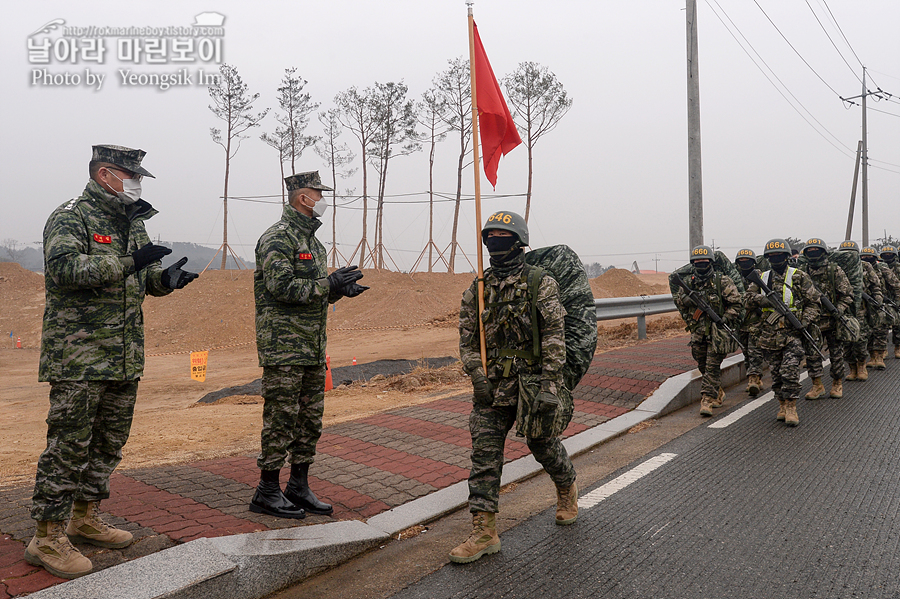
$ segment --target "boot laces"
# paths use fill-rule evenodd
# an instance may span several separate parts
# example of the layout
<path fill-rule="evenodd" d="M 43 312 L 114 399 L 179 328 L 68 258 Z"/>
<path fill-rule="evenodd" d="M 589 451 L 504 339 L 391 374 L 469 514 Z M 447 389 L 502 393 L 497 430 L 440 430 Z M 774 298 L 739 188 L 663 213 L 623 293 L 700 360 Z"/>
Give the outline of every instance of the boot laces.
<path fill-rule="evenodd" d="M 65 526 L 61 523 L 53 523 L 48 525 L 47 536 L 48 543 L 52 544 L 54 550 L 56 551 L 64 558 L 76 550 L 65 533 Z"/>
<path fill-rule="evenodd" d="M 102 533 L 104 533 L 109 530 L 110 525 L 104 521 L 99 510 L 99 504 L 95 502 L 88 503 L 87 511 L 84 519 L 91 522 L 92 525 Z"/>

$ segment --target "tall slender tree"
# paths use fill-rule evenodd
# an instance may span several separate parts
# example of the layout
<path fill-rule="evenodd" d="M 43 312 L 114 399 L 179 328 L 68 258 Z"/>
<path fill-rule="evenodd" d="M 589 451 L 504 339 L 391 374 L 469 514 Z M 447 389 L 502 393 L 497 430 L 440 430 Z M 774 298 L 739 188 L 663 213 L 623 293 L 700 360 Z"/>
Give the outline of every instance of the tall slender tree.
<path fill-rule="evenodd" d="M 378 194 L 376 208 L 375 248 L 377 268 L 384 268 L 384 254 L 383 217 L 385 193 L 389 162 L 392 158 L 412 153 L 422 148 L 417 136 L 414 104 L 412 100 L 407 100 L 408 87 L 401 81 L 400 83 L 390 82 L 384 84 L 376 82 L 372 96 L 373 106 L 376 116 L 377 126 L 371 139 L 368 152 L 370 160 L 378 175 Z"/>
<path fill-rule="evenodd" d="M 350 258 L 351 262 L 358 251 L 360 252 L 360 266 L 364 266 L 367 257 L 366 252 L 369 248 L 367 236 L 368 201 L 367 188 L 367 177 L 368 147 L 378 126 L 377 113 L 372 100 L 373 92 L 372 88 L 367 88 L 361 92 L 354 86 L 336 95 L 334 101 L 338 109 L 338 121 L 345 127 L 350 130 L 360 143 L 361 155 L 363 208 L 362 225 L 362 239 Z"/>
<path fill-rule="evenodd" d="M 449 130 L 446 124 L 442 121 L 441 116 L 447 109 L 437 97 L 433 88 L 425 91 L 417 105 L 417 120 L 425 129 L 422 137 L 428 142 L 429 146 L 428 158 L 429 162 L 429 218 L 428 241 L 426 247 L 428 254 L 428 273 L 432 272 L 434 263 L 433 250 L 436 246 L 434 242 L 433 232 L 434 214 L 434 172 L 435 152 L 437 144 L 445 139 Z"/>
<path fill-rule="evenodd" d="M 318 119 L 323 127 L 323 133 L 315 147 L 315 151 L 331 169 L 332 175 L 332 188 L 337 190 L 337 180 L 339 176 L 343 179 L 351 176 L 356 172 L 356 168 L 345 168 L 356 156 L 345 143 L 338 143 L 338 139 L 343 129 L 338 117 L 340 112 L 336 109 L 330 109 L 318 114 Z M 332 267 L 336 267 L 337 263 L 336 230 L 336 190 L 332 195 L 333 208 L 332 213 Z"/>
<path fill-rule="evenodd" d="M 469 61 L 459 57 L 448 60 L 448 68 L 437 75 L 433 81 L 434 96 L 444 110 L 441 114 L 442 121 L 459 134 L 459 154 L 457 168 L 457 189 L 451 237 L 449 264 L 449 272 L 454 273 L 456 251 L 458 247 L 457 238 L 462 188 L 463 170 L 466 165 L 465 160 L 470 151 L 469 146 L 472 134 L 471 113 L 471 87 Z"/>
<path fill-rule="evenodd" d="M 514 119 L 528 149 L 528 173 L 525 217 L 526 223 L 529 218 L 532 193 L 533 167 L 533 151 L 537 140 L 556 127 L 560 120 L 571 108 L 572 100 L 554 74 L 546 67 L 534 62 L 521 62 L 514 72 L 504 77 L 502 82 L 507 92 L 507 101 L 511 105 Z"/>
<path fill-rule="evenodd" d="M 221 269 L 225 270 L 228 251 L 234 253 L 228 244 L 227 211 L 229 177 L 231 160 L 239 150 L 241 140 L 250 137 L 244 133 L 249 129 L 259 126 L 261 120 L 267 115 L 269 107 L 258 113 L 253 114 L 253 103 L 258 99 L 259 93 L 250 95 L 247 86 L 242 80 L 236 68 L 227 64 L 222 64 L 220 68 L 220 76 L 216 78 L 216 82 L 207 88 L 213 103 L 207 107 L 219 119 L 225 122 L 225 134 L 219 128 L 209 128 L 212 140 L 225 150 L 225 167 L 223 201 L 224 211 L 224 219 Z"/>
<path fill-rule="evenodd" d="M 287 131 L 282 127 L 276 127 L 274 134 L 264 133 L 259 138 L 268 145 L 275 149 L 279 154 L 279 161 L 282 184 L 282 201 L 283 207 L 286 203 L 286 190 L 284 182 L 285 174 L 284 169 L 284 165 L 289 154 L 290 149 Z"/>
<path fill-rule="evenodd" d="M 278 100 L 282 113 L 275 116 L 284 128 L 287 136 L 288 154 L 291 161 L 291 174 L 296 173 L 296 160 L 300 158 L 304 150 L 315 144 L 317 137 L 304 135 L 311 116 L 319 107 L 319 103 L 312 102 L 310 94 L 302 92 L 307 82 L 296 74 L 296 68 L 285 69 L 285 73 L 278 91 Z"/>

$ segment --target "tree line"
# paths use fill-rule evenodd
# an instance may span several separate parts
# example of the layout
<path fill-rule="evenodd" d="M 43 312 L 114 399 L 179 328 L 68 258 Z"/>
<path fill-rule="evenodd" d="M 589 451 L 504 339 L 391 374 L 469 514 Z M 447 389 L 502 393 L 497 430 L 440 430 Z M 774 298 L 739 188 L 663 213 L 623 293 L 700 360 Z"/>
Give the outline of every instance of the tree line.
<path fill-rule="evenodd" d="M 446 68 L 435 75 L 429 88 L 417 98 L 412 98 L 404 82 L 376 82 L 362 89 L 355 86 L 335 94 L 331 107 L 325 109 L 303 90 L 308 82 L 293 68 L 286 68 L 278 89 L 274 128 L 258 137 L 275 151 L 283 177 L 296 172 L 296 162 L 311 147 L 330 170 L 331 186 L 337 191 L 339 182 L 361 172 L 362 196 L 362 236 L 349 258 L 340 256 L 349 263 L 357 259 L 361 266 L 385 267 L 383 215 L 391 159 L 427 150 L 429 154 L 429 226 L 427 252 L 428 271 L 442 261 L 449 272 L 456 272 L 457 239 L 464 169 L 472 164 L 471 96 L 469 62 L 460 57 L 448 60 Z M 500 82 L 528 154 L 528 168 L 525 219 L 530 215 L 533 173 L 533 149 L 538 140 L 554 129 L 573 103 L 563 86 L 548 68 L 533 62 L 523 62 Z M 261 126 L 270 109 L 254 109 L 260 93 L 251 94 L 234 65 L 222 64 L 217 82 L 208 88 L 212 113 L 224 123 L 222 129 L 210 127 L 210 136 L 224 151 L 224 212 L 222 268 L 226 268 L 228 183 L 233 159 L 250 130 Z M 450 245 L 442 252 L 433 240 L 435 148 L 451 136 L 459 151 L 456 166 L 456 193 Z M 371 166 L 375 215 L 373 236 L 368 235 Z M 330 253 L 332 266 L 337 265 L 336 210 L 332 214 L 332 246 Z M 322 135 L 310 135 L 307 130 L 314 115 L 322 127 Z M 352 147 L 339 139 L 346 130 L 356 140 Z M 287 199 L 282 185 L 282 203 Z M 358 156 L 359 166 L 351 169 Z M 336 208 L 336 192 L 332 200 Z"/>

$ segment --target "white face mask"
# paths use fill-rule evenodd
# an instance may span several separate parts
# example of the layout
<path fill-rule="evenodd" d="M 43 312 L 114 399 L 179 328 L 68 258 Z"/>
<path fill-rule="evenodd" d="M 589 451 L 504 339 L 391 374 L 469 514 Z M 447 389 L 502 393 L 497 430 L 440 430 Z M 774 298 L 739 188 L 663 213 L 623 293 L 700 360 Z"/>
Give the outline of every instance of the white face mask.
<path fill-rule="evenodd" d="M 328 204 L 322 197 L 319 201 L 315 202 L 311 208 L 312 213 L 314 217 L 321 218 L 325 213 L 328 207 Z M 305 196 L 309 199 L 312 200 L 309 196 Z"/>
<path fill-rule="evenodd" d="M 123 183 L 123 192 L 116 192 L 116 194 L 125 205 L 130 205 L 136 203 L 141 197 L 142 189 L 141 182 L 135 178 L 125 179 L 124 180 L 120 178 L 113 172 L 110 169 L 109 172 Z"/>

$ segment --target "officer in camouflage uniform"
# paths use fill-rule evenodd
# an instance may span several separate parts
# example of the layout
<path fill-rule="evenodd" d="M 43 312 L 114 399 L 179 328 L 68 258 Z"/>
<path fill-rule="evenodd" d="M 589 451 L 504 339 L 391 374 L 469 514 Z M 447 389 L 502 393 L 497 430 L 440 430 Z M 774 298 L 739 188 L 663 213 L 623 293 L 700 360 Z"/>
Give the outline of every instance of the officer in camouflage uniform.
<path fill-rule="evenodd" d="M 866 362 L 868 358 L 868 342 L 873 330 L 881 325 L 881 313 L 867 301 L 863 300 L 860 304 L 856 315 L 860 326 L 860 332 L 859 339 L 854 342 L 846 342 L 845 351 L 846 358 L 850 366 L 850 372 L 845 379 L 849 381 L 864 381 L 868 380 L 868 374 Z M 860 263 L 863 273 L 862 290 L 874 299 L 879 304 L 883 302 L 883 292 L 880 278 L 872 265 L 867 261 L 861 259 Z M 860 253 L 859 245 L 850 239 L 841 243 L 840 251 L 850 251 Z"/>
<path fill-rule="evenodd" d="M 878 255 L 873 247 L 865 247 L 861 252 L 860 259 L 872 265 L 881 282 L 884 301 L 891 300 L 896 304 L 900 298 L 900 281 L 889 266 L 878 259 Z M 893 315 L 889 316 L 883 312 L 879 312 L 879 321 L 878 326 L 873 328 L 869 338 L 868 349 L 872 368 L 878 370 L 885 370 L 884 358 L 886 354 L 888 335 L 893 324 Z M 888 312 L 892 312 L 884 306 Z"/>
<path fill-rule="evenodd" d="M 827 246 L 819 237 L 807 240 L 803 252 L 807 262 L 803 270 L 809 274 L 817 291 L 828 298 L 841 315 L 852 312 L 853 302 L 853 289 L 847 276 L 839 266 L 828 261 Z M 842 398 L 842 382 L 846 373 L 844 361 L 844 343 L 838 338 L 838 327 L 844 326 L 822 306 L 817 325 L 828 347 L 832 385 L 829 396 L 833 398 Z M 825 395 L 825 389 L 822 383 L 823 363 L 821 356 L 810 348 L 806 355 L 808 372 L 814 383 L 805 397 L 808 401 L 818 399 Z"/>
<path fill-rule="evenodd" d="M 800 395 L 800 363 L 805 354 L 802 333 L 793 328 L 789 322 L 771 307 L 770 299 L 755 284 L 751 284 L 744 301 L 746 310 L 762 309 L 763 317 L 760 327 L 759 346 L 764 352 L 765 358 L 772 371 L 773 391 L 780 404 L 777 420 L 782 421 L 789 426 L 799 425 L 796 403 Z M 817 321 L 819 314 L 819 296 L 809 275 L 798 269 L 787 265 L 791 250 L 789 245 L 784 239 L 772 239 L 765 246 L 764 254 L 773 269 L 762 274 L 762 280 L 805 327 Z"/>
<path fill-rule="evenodd" d="M 529 291 L 529 272 L 538 272 L 525 263 L 523 247 L 528 245 L 528 229 L 522 216 L 506 211 L 493 214 L 482 229 L 482 239 L 490 254 L 491 267 L 484 272 L 484 310 L 481 314 L 486 344 L 487 372 L 483 368 L 481 354 L 477 279 L 463 295 L 460 312 L 460 359 L 473 384 L 474 396 L 469 422 L 472 439 L 472 465 L 469 481 L 469 508 L 473 515 L 473 531 L 466 541 L 450 552 L 452 562 L 468 563 L 501 549 L 495 521 L 499 506 L 499 495 L 505 438 L 515 422 L 535 458 L 549 474 L 557 489 L 556 524 L 566 525 L 575 522 L 578 512 L 575 470 L 560 440 L 560 426 L 543 428 L 545 432 L 532 436 L 539 423 L 554 421 L 562 393 L 568 393 L 560 373 L 566 361 L 564 309 L 561 303 L 557 281 L 545 273 L 537 282 L 536 313 L 540 357 L 535 359 L 532 302 Z M 531 417 L 526 421 L 518 417 L 527 410 Z"/>
<path fill-rule="evenodd" d="M 897 249 L 892 246 L 884 246 L 880 253 L 880 257 L 900 280 L 900 259 L 898 259 L 898 254 Z M 894 349 L 894 359 L 900 359 L 900 331 L 898 331 L 899 326 L 893 326 L 892 340 Z"/>
<path fill-rule="evenodd" d="M 747 393 L 752 397 L 756 397 L 763 388 L 761 376 L 765 364 L 762 351 L 758 346 L 758 339 L 762 314 L 761 310 L 757 309 L 745 312 L 740 328 L 739 336 L 743 345 L 748 379 Z M 751 249 L 745 248 L 738 251 L 734 262 L 742 277 L 745 290 L 751 284 L 747 278 L 752 271 L 756 270 L 756 253 Z M 746 290 L 742 296 L 742 303 L 746 296 Z"/>
<path fill-rule="evenodd" d="M 723 406 L 724 392 L 721 386 L 721 363 L 729 352 L 734 351 L 734 343 L 725 331 L 719 329 L 712 321 L 691 299 L 685 290 L 679 287 L 674 300 L 691 335 L 690 343 L 692 355 L 702 376 L 700 416 L 711 416 L 714 408 Z M 690 263 L 694 270 L 685 281 L 690 288 L 698 292 L 701 298 L 731 327 L 737 326 L 741 310 L 741 294 L 729 276 L 715 271 L 713 265 L 714 250 L 704 245 L 698 245 L 691 252 Z"/>
<path fill-rule="evenodd" d="M 263 367 L 262 390 L 264 401 L 261 449 L 257 462 L 262 477 L 250 505 L 250 511 L 286 518 L 304 518 L 306 513 L 328 515 L 334 512 L 332 506 L 319 500 L 308 487 L 308 469 L 314 459 L 317 442 L 321 435 L 326 375 L 326 324 L 328 305 L 343 297 L 355 297 L 369 288 L 356 283 L 364 274 L 355 266 L 343 267 L 328 275 L 325 249 L 315 234 L 328 203 L 322 199 L 322 191 L 334 191 L 322 184 L 317 170 L 288 176 L 285 180 L 289 200 L 279 221 L 264 232 L 257 244 L 254 287 L 259 365 Z M 280 486 L 280 470 L 288 457 L 291 464 L 290 479 L 284 492 Z"/>
<path fill-rule="evenodd" d="M 43 236 L 46 299 L 38 380 L 50 383 L 47 445 L 38 462 L 31 514 L 38 530 L 25 551 L 25 560 L 63 578 L 74 578 L 89 573 L 93 564 L 71 545 L 70 539 L 107 548 L 124 548 L 132 542 L 132 534 L 105 523 L 99 513 L 99 502 L 109 497 L 109 477 L 122 458 L 122 449 L 130 432 L 138 385 L 144 367 L 144 337 L 141 305 L 146 294 L 163 296 L 198 277 L 181 269 L 187 257 L 164 270 L 158 261 L 172 250 L 151 243 L 143 222 L 158 212 L 141 197 L 141 179 L 153 176 L 141 166 L 145 151 L 110 145 L 96 145 L 89 166 L 90 179 L 82 195 L 58 207 L 47 220 Z"/>

